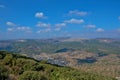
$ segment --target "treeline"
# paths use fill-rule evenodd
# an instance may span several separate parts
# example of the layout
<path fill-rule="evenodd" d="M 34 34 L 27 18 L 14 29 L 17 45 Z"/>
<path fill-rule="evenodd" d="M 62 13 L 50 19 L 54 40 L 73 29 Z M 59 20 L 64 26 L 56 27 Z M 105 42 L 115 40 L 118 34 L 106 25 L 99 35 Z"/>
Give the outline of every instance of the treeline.
<path fill-rule="evenodd" d="M 55 65 L 47 64 L 46 61 L 38 61 L 31 58 L 30 58 L 16 54 L 9 53 L 5 51 L 0 51 L 0 80 L 116 80 L 116 79 L 109 77 L 103 76 L 98 74 L 92 73 L 88 73 L 80 71 L 77 70 L 69 67 L 63 67 Z"/>

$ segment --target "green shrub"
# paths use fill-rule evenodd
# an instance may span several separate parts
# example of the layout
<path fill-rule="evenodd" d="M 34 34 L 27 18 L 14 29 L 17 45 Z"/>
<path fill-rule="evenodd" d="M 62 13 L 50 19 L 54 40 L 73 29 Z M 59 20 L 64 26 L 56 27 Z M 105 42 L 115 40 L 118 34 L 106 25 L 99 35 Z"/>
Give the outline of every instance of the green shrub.
<path fill-rule="evenodd" d="M 9 75 L 9 69 L 7 67 L 0 65 L 0 80 L 7 80 Z"/>
<path fill-rule="evenodd" d="M 44 75 L 39 72 L 35 71 L 25 71 L 21 76 L 20 74 L 19 80 L 47 80 L 47 79 Z"/>

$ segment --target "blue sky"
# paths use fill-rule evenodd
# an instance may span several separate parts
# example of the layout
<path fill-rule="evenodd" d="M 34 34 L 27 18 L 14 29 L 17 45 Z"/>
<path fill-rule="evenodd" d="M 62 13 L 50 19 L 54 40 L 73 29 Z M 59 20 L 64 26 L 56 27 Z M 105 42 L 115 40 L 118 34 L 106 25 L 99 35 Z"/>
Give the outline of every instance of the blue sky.
<path fill-rule="evenodd" d="M 96 38 L 100 37 L 105 38 L 103 37 L 116 38 L 120 38 L 120 0 L 73 0 L 0 0 L 0 39 L 23 39 L 42 38 L 62 37 L 70 37 L 89 38 Z"/>

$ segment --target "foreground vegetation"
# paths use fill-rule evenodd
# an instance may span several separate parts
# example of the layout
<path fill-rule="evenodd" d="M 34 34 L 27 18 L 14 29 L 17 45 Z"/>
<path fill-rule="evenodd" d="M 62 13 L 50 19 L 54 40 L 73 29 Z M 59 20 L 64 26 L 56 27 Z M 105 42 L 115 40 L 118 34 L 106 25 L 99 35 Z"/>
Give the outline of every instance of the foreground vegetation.
<path fill-rule="evenodd" d="M 38 61 L 31 58 L 30 58 L 16 54 L 9 53 L 5 51 L 0 51 L 0 80 L 116 80 L 116 79 L 109 77 L 98 74 L 92 73 L 90 73 L 79 71 L 75 69 L 67 67 L 63 67 L 55 65 L 47 64 L 46 61 Z"/>

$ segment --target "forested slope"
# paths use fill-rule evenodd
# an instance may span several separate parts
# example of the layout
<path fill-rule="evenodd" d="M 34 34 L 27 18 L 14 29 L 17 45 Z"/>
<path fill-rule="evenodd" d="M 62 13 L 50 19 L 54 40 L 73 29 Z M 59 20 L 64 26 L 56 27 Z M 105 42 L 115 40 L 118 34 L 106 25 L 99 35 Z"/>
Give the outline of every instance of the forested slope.
<path fill-rule="evenodd" d="M 71 68 L 67 67 L 63 67 L 55 65 L 52 65 L 45 62 L 47 61 L 38 61 L 34 59 L 27 57 L 16 54 L 14 54 L 4 51 L 0 51 L 0 79 L 3 80 L 116 80 L 116 79 L 109 77 L 94 73 L 88 73 L 84 72 Z"/>

